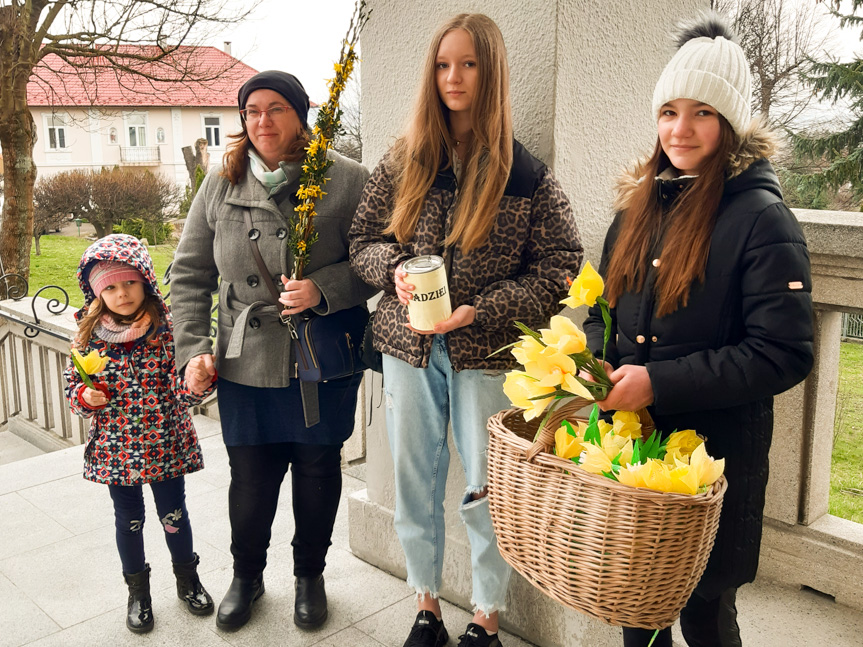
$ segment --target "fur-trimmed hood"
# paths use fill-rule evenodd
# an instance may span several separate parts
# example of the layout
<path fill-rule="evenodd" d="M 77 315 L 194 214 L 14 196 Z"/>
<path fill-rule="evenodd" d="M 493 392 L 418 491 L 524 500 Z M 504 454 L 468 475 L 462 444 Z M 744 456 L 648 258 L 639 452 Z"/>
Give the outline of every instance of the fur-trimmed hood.
<path fill-rule="evenodd" d="M 79 263 L 77 274 L 79 286 L 85 297 L 84 306 L 74 314 L 76 321 L 84 316 L 95 297 L 94 293 L 89 283 L 89 274 L 93 264 L 100 261 L 114 261 L 126 263 L 140 272 L 146 280 L 145 287 L 148 291 L 154 293 L 159 299 L 166 314 L 169 312 L 159 289 L 151 257 L 142 243 L 133 236 L 125 234 L 111 234 L 96 241 L 86 249 Z"/>
<path fill-rule="evenodd" d="M 740 175 L 758 160 L 771 157 L 779 147 L 778 137 L 760 117 L 752 120 L 750 126 L 738 136 L 738 146 L 729 157 L 728 178 L 730 180 Z M 614 206 L 616 211 L 625 210 L 629 205 L 635 190 L 644 177 L 647 158 L 641 158 L 633 165 L 623 171 L 616 184 Z"/>

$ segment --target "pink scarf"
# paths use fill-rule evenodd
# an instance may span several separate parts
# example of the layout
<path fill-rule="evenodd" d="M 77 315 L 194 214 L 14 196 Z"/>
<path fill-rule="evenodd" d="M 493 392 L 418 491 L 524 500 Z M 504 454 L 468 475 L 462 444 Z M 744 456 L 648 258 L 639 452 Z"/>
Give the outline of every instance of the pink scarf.
<path fill-rule="evenodd" d="M 151 323 L 149 315 L 145 313 L 141 318 L 131 324 L 117 324 L 110 314 L 105 314 L 101 317 L 99 322 L 94 331 L 99 338 L 110 343 L 124 343 L 133 341 L 142 337 L 148 332 Z"/>

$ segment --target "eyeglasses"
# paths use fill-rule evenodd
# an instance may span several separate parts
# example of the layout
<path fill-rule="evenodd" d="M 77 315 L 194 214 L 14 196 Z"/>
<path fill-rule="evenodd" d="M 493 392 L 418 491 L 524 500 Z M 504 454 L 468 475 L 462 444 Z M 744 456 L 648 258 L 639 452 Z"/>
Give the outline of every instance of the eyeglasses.
<path fill-rule="evenodd" d="M 286 113 L 290 108 L 284 105 L 277 105 L 265 110 L 253 108 L 244 109 L 239 111 L 241 116 L 244 121 L 255 121 L 260 119 L 262 115 L 267 114 L 272 119 L 278 118 Z"/>

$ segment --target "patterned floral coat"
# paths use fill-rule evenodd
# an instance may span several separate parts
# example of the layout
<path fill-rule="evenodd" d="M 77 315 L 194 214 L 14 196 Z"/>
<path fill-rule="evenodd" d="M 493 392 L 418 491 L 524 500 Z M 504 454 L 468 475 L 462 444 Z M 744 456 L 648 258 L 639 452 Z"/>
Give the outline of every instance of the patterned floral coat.
<path fill-rule="evenodd" d="M 80 394 L 85 386 L 70 360 L 64 375 L 67 381 L 66 394 L 73 413 L 92 420 L 84 452 L 84 478 L 99 483 L 127 486 L 165 480 L 203 469 L 203 459 L 196 432 L 187 408 L 200 402 L 212 389 L 200 396 L 191 393 L 175 367 L 174 344 L 170 313 L 162 300 L 165 318 L 156 337 L 149 341 L 144 337 L 136 340 L 128 351 L 124 345 L 104 341 L 94 335 L 86 347 L 79 349 L 84 355 L 95 349 L 110 360 L 104 370 L 92 377 L 94 384 L 107 386 L 109 398 L 124 414 L 109 406 L 94 410 L 81 403 Z M 79 284 L 85 295 L 85 306 L 74 315 L 79 320 L 95 297 L 86 280 L 89 266 L 97 261 L 110 260 L 126 262 L 140 271 L 147 280 L 146 289 L 161 297 L 150 257 L 139 241 L 130 235 L 114 234 L 101 239 L 89 247 L 78 267 Z"/>
<path fill-rule="evenodd" d="M 448 283 L 453 310 L 464 303 L 476 308 L 475 323 L 446 334 L 449 356 L 454 369 L 509 369 L 516 363 L 509 353 L 490 354 L 517 339 L 519 332 L 512 323 L 520 321 L 534 328 L 547 325 L 549 317 L 561 311 L 560 300 L 567 294 L 566 278 L 577 275 L 584 254 L 570 204 L 552 172 L 516 141 L 513 146 L 513 164 L 497 218 L 485 243 L 466 256 L 457 248 L 453 250 Z M 398 169 L 389 153 L 379 164 L 366 185 L 350 231 L 350 261 L 362 281 L 385 291 L 377 307 L 373 330 L 375 348 L 417 367 L 427 367 L 433 336 L 416 334 L 405 327 L 408 310 L 399 303 L 394 286 L 394 267 L 416 255 L 443 255 L 445 232 L 450 230 L 457 194 L 456 178 L 451 167 L 441 166 L 421 212 L 413 239 L 405 245 L 382 233 L 391 218 Z"/>

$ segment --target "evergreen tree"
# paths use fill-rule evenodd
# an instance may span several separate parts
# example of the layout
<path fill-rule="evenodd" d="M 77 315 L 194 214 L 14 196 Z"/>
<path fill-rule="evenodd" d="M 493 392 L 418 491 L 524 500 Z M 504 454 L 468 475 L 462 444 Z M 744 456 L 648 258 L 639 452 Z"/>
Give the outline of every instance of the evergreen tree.
<path fill-rule="evenodd" d="M 840 101 L 848 103 L 850 119 L 845 121 L 838 129 L 824 133 L 797 133 L 793 134 L 794 152 L 800 161 L 811 164 L 813 168 L 812 172 L 799 175 L 800 186 L 805 191 L 815 191 L 828 187 L 835 189 L 849 186 L 858 199 L 863 197 L 863 58 L 847 62 L 830 61 L 824 62 L 813 61 L 811 71 L 804 77 L 818 98 L 835 104 Z M 850 5 L 850 13 L 839 13 L 843 3 L 839 0 L 831 0 L 832 13 L 839 18 L 841 27 L 860 27 L 863 40 L 863 0 L 846 0 Z"/>

